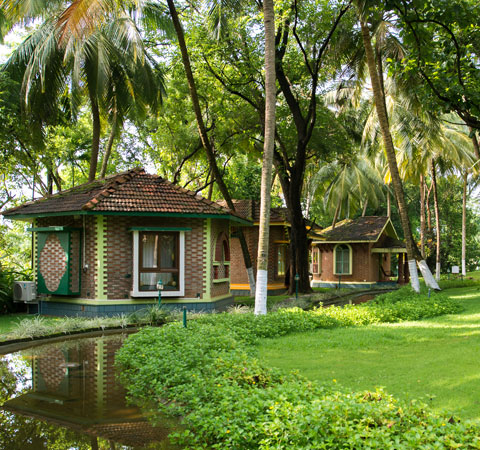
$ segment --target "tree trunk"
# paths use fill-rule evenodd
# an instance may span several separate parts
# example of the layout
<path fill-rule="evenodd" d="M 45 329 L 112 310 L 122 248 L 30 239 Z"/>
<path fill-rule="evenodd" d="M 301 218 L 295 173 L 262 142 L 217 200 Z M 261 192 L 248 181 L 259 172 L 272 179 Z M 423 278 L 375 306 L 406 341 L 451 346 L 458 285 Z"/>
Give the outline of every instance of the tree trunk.
<path fill-rule="evenodd" d="M 335 228 L 338 218 L 341 206 L 341 200 L 339 200 L 336 207 L 332 223 L 331 228 L 334 229 L 336 229 Z"/>
<path fill-rule="evenodd" d="M 419 185 L 420 191 L 420 238 L 421 242 L 420 251 L 423 259 L 425 259 L 425 239 L 426 233 L 425 210 L 425 178 L 423 174 L 420 174 L 420 187 Z"/>
<path fill-rule="evenodd" d="M 370 32 L 363 18 L 360 17 L 360 22 L 363 41 L 374 97 L 377 114 L 381 130 L 393 187 L 396 198 L 402 227 L 406 243 L 408 263 L 411 277 L 412 288 L 418 293 L 420 290 L 416 261 L 421 260 L 421 256 L 412 234 L 410 222 L 402 184 L 398 169 L 395 151 L 392 138 L 390 131 L 384 96 L 382 94 L 380 79 L 383 74 L 377 73 L 375 59 L 371 41 Z"/>
<path fill-rule="evenodd" d="M 466 207 L 467 191 L 468 171 L 466 168 L 463 175 L 463 188 L 462 211 L 462 275 L 466 277 Z"/>
<path fill-rule="evenodd" d="M 261 198 L 259 224 L 259 234 L 257 264 L 257 287 L 255 299 L 255 315 L 266 314 L 267 310 L 267 296 L 269 249 L 269 235 L 271 200 L 271 189 L 273 154 L 275 139 L 276 78 L 275 71 L 275 21 L 273 0 L 263 0 L 265 36 L 265 114 L 264 143 L 261 188 Z"/>
<path fill-rule="evenodd" d="M 367 198 L 364 203 L 362 213 L 362 217 L 365 217 L 366 211 L 368 204 L 368 198 Z"/>
<path fill-rule="evenodd" d="M 480 146 L 477 137 L 475 133 L 473 133 L 473 129 L 470 127 L 469 127 L 471 134 L 472 132 L 472 137 L 471 137 L 474 149 L 475 157 L 476 155 L 477 163 L 480 159 Z"/>
<path fill-rule="evenodd" d="M 90 98 L 92 117 L 92 142 L 90 162 L 88 181 L 91 182 L 95 180 L 96 176 L 99 149 L 101 128 L 100 115 L 97 100 L 91 93 Z"/>
<path fill-rule="evenodd" d="M 391 200 L 390 193 L 391 192 L 387 191 L 387 217 L 391 218 Z"/>
<path fill-rule="evenodd" d="M 203 148 L 205 149 L 210 168 L 221 193 L 230 209 L 236 211 L 230 195 L 219 170 L 211 143 L 208 137 L 207 131 L 204 123 L 195 82 L 193 75 L 183 30 L 173 0 L 167 0 L 169 10 L 177 37 L 187 80 L 198 129 Z M 250 282 L 250 293 L 255 292 L 255 285 L 252 285 L 252 277 L 249 275 L 252 270 L 252 264 L 246 241 L 244 235 L 243 230 L 239 228 L 239 237 L 242 249 L 245 264 Z"/>
<path fill-rule="evenodd" d="M 436 229 L 436 279 L 439 280 L 440 278 L 440 256 L 441 234 L 440 226 L 439 209 L 438 198 L 436 178 L 436 167 L 435 160 L 432 159 L 431 169 L 432 181 L 433 194 L 434 200 L 434 205 Z"/>
<path fill-rule="evenodd" d="M 117 136 L 117 131 L 118 127 L 117 122 L 117 113 L 115 110 L 114 116 L 112 121 L 112 125 L 109 137 L 103 158 L 102 165 L 99 177 L 101 179 L 105 178 L 106 173 L 109 159 L 111 155 L 113 144 Z"/>

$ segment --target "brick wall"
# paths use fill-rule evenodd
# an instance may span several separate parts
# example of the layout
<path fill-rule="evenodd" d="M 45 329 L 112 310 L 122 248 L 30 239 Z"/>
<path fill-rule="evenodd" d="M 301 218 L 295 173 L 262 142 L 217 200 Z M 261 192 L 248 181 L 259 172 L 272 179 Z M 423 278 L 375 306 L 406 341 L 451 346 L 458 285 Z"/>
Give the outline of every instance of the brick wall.
<path fill-rule="evenodd" d="M 49 292 L 53 292 L 57 291 L 59 287 L 61 279 L 65 274 L 67 270 L 67 255 L 62 246 L 58 237 L 55 233 L 49 233 L 46 239 L 45 244 L 40 251 L 39 260 L 39 271 L 45 281 L 45 285 Z"/>
<path fill-rule="evenodd" d="M 82 220 L 82 217 L 64 216 L 55 217 L 36 218 L 36 227 L 61 226 L 65 226 L 79 228 L 83 228 L 83 220 L 85 221 L 85 233 L 81 232 L 82 246 L 81 253 L 85 247 L 85 263 L 88 268 L 82 268 L 82 264 L 76 254 L 71 260 L 71 269 L 72 275 L 81 274 L 81 291 L 80 296 L 83 298 L 95 298 L 95 277 L 96 257 L 95 228 L 96 218 L 92 216 L 87 216 Z M 82 242 L 85 237 L 85 243 Z"/>
<path fill-rule="evenodd" d="M 71 271 L 70 282 L 70 290 L 73 292 L 79 292 L 80 288 L 81 262 L 80 258 L 81 254 L 81 231 L 73 231 L 70 236 L 70 247 L 71 251 L 70 256 L 70 267 Z"/>
<path fill-rule="evenodd" d="M 127 230 L 132 227 L 188 227 L 192 230 L 185 232 L 185 298 L 195 298 L 199 292 L 202 297 L 203 287 L 203 219 L 185 218 L 172 218 L 136 217 L 107 216 L 106 225 L 106 267 L 107 277 L 106 282 L 108 299 L 122 299 L 129 298 L 130 292 L 133 288 L 133 233 Z"/>
<path fill-rule="evenodd" d="M 284 226 L 270 226 L 269 243 L 268 274 L 268 284 L 281 284 L 285 282 L 285 276 L 279 276 L 277 273 L 277 257 L 279 244 L 274 242 L 288 240 L 288 236 Z M 231 238 L 231 258 L 232 262 L 231 269 L 231 284 L 248 284 L 248 279 L 247 275 L 240 243 L 238 238 Z M 256 271 L 258 247 L 258 242 L 259 226 L 245 227 L 243 229 L 251 257 L 255 275 L 256 277 Z M 288 244 L 287 247 L 286 264 L 288 269 L 289 261 Z"/>
<path fill-rule="evenodd" d="M 201 298 L 204 296 L 203 276 L 204 254 L 204 220 L 192 218 L 165 218 L 141 217 L 105 216 L 105 280 L 107 299 L 125 299 L 130 297 L 130 292 L 133 288 L 133 233 L 127 230 L 132 227 L 188 227 L 192 230 L 185 232 L 185 298 L 196 298 L 199 293 Z M 81 297 L 95 299 L 95 292 L 97 271 L 96 250 L 96 228 L 98 217 L 92 216 L 85 216 L 85 242 L 81 250 L 85 249 L 85 262 L 89 269 L 81 269 L 78 265 L 78 254 L 73 249 L 79 236 L 72 233 L 72 275 L 71 287 L 81 271 Z M 75 219 L 71 217 L 39 218 L 37 226 L 41 227 L 52 226 L 59 226 L 82 227 L 82 218 Z M 216 238 L 219 233 L 224 232 L 228 235 L 229 222 L 225 220 L 212 220 L 212 263 L 214 259 Z M 224 295 L 229 293 L 229 282 L 215 283 L 210 279 L 211 286 L 210 291 L 212 296 Z M 231 261 L 233 256 L 231 249 Z M 222 267 L 224 274 L 226 269 Z"/>
<path fill-rule="evenodd" d="M 378 256 L 375 254 L 371 254 L 371 250 L 372 244 L 364 243 L 354 243 L 350 245 L 352 249 L 352 275 L 342 275 L 341 280 L 345 282 L 374 282 L 378 281 L 378 273 L 379 269 L 378 262 Z M 314 281 L 338 281 L 339 276 L 334 274 L 334 257 L 333 253 L 335 245 L 333 244 L 318 245 L 320 250 L 321 268 L 321 274 L 312 276 Z"/>

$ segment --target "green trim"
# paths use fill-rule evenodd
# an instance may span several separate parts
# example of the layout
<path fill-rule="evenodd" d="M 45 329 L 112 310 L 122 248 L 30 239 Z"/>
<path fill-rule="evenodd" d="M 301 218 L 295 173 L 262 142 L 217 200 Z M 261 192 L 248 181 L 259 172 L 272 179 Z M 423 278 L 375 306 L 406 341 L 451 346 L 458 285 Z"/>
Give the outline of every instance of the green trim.
<path fill-rule="evenodd" d="M 199 299 L 195 298 L 164 299 L 162 296 L 162 303 L 168 304 L 172 304 L 205 303 L 211 303 L 216 302 L 220 300 L 233 297 L 232 294 L 228 293 L 230 294 L 225 294 L 215 297 L 207 297 Z"/>
<path fill-rule="evenodd" d="M 117 300 L 106 300 L 94 299 L 74 298 L 54 297 L 53 296 L 42 300 L 42 302 L 50 302 L 72 304 L 76 304 L 93 306 L 116 305 L 124 305 L 147 304 L 158 304 L 158 297 L 154 298 L 147 298 L 139 299 L 131 300 L 133 299 Z M 162 303 L 164 299 L 162 296 Z"/>
<path fill-rule="evenodd" d="M 219 261 L 215 261 L 211 264 L 214 266 L 219 266 L 223 264 L 225 266 L 230 266 L 230 261 L 222 261 L 224 262 Z"/>
<path fill-rule="evenodd" d="M 38 257 L 37 253 L 38 247 L 38 242 L 37 235 L 32 235 L 33 244 L 32 247 L 32 268 L 34 281 L 37 282 L 38 280 L 37 270 L 38 262 Z M 32 223 L 34 227 L 36 223 L 36 219 L 35 220 L 34 218 Z"/>
<path fill-rule="evenodd" d="M 70 252 L 69 244 L 70 236 L 70 232 L 66 231 L 55 231 L 48 233 L 43 233 L 37 234 L 37 261 L 40 262 L 40 256 L 46 244 L 47 239 L 52 234 L 56 236 L 65 254 L 66 260 L 66 269 L 60 280 L 58 287 L 54 292 L 50 291 L 46 286 L 46 282 L 44 276 L 42 275 L 40 265 L 37 263 L 37 293 L 44 294 L 48 294 L 69 295 L 73 294 L 70 289 Z"/>
<path fill-rule="evenodd" d="M 190 231 L 193 229 L 189 227 L 131 227 L 126 230 L 130 232 L 135 231 Z"/>
<path fill-rule="evenodd" d="M 230 280 L 230 278 L 224 278 L 220 279 L 215 279 L 214 278 L 213 283 L 218 283 L 229 282 Z"/>
<path fill-rule="evenodd" d="M 5 215 L 4 217 L 11 220 L 17 220 L 33 218 L 54 217 L 64 216 L 81 215 L 119 216 L 130 216 L 137 217 L 141 216 L 150 217 L 182 217 L 180 218 L 224 219 L 239 223 L 243 225 L 253 226 L 252 222 L 229 214 L 208 214 L 186 213 L 169 213 L 147 212 L 142 211 L 140 212 L 103 211 L 67 211 L 69 212 L 47 213 L 35 213 L 31 214 Z"/>
<path fill-rule="evenodd" d="M 104 384 L 105 376 L 104 372 L 105 362 L 105 355 L 104 342 L 102 338 L 96 340 L 96 358 L 97 360 L 95 377 L 96 391 L 96 399 L 97 411 L 101 411 L 104 405 L 105 389 L 105 382 Z"/>
<path fill-rule="evenodd" d="M 203 288 L 204 293 L 203 298 L 210 298 L 211 292 L 211 281 L 212 259 L 211 251 L 212 247 L 211 244 L 212 238 L 212 234 L 211 219 L 207 219 L 205 222 L 204 231 L 205 235 L 204 248 L 204 266 L 203 270 L 204 276 L 204 290 Z"/>
<path fill-rule="evenodd" d="M 96 230 L 96 262 L 97 268 L 96 275 L 97 275 L 95 292 L 96 298 L 101 299 L 107 299 L 105 277 L 106 279 L 106 253 L 105 248 L 106 244 L 105 227 L 105 217 L 100 215 L 97 219 Z"/>
<path fill-rule="evenodd" d="M 158 304 L 158 297 L 146 298 L 138 298 L 134 300 L 130 299 L 120 300 L 107 300 L 93 299 L 75 298 L 53 297 L 42 298 L 42 302 L 64 303 L 69 304 L 76 304 L 92 306 L 102 306 L 129 305 Z M 222 299 L 231 297 L 231 294 L 223 294 L 223 295 L 211 298 L 210 297 L 204 298 L 174 298 L 162 297 L 162 303 L 195 303 L 193 302 L 203 303 L 214 302 Z"/>
<path fill-rule="evenodd" d="M 52 226 L 50 227 L 42 227 L 34 228 L 36 227 L 28 228 L 27 227 L 27 231 L 34 232 L 46 232 L 67 231 L 78 231 L 83 229 L 78 227 L 57 226 Z"/>

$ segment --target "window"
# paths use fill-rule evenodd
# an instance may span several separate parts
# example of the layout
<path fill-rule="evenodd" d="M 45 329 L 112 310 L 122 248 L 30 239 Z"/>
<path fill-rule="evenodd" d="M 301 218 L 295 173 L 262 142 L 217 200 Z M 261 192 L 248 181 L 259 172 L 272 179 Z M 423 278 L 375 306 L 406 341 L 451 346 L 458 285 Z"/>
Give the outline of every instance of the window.
<path fill-rule="evenodd" d="M 312 257 L 311 264 L 311 270 L 312 274 L 319 274 L 321 271 L 321 267 L 320 252 L 318 247 L 313 247 L 312 252 L 311 259 Z"/>
<path fill-rule="evenodd" d="M 334 274 L 339 275 L 351 275 L 352 258 L 351 247 L 346 244 L 341 244 L 334 247 Z"/>
<path fill-rule="evenodd" d="M 230 266 L 230 251 L 229 247 L 228 236 L 225 232 L 221 232 L 218 236 L 216 241 L 215 252 L 215 258 L 213 270 L 214 279 L 225 279 L 229 278 Z"/>
<path fill-rule="evenodd" d="M 286 246 L 284 245 L 279 245 L 277 248 L 277 276 L 285 276 L 286 274 Z"/>
<path fill-rule="evenodd" d="M 134 282 L 132 296 L 151 297 L 158 295 L 157 284 L 161 279 L 163 286 L 162 296 L 179 296 L 184 295 L 184 232 L 158 231 L 134 231 Z"/>

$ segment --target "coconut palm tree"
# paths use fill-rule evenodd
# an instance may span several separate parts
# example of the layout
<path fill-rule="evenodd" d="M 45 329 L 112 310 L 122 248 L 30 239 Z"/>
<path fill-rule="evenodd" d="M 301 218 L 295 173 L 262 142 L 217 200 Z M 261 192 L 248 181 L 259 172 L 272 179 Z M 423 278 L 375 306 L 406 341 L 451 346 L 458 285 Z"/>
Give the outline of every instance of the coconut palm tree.
<path fill-rule="evenodd" d="M 199 98 L 187 48 L 183 28 L 175 4 L 172 0 L 167 0 L 167 8 L 156 2 L 140 2 L 127 0 L 115 2 L 107 0 L 98 0 L 94 2 L 87 0 L 75 0 L 68 5 L 56 21 L 56 30 L 60 32 L 62 39 L 76 40 L 81 42 L 93 35 L 107 23 L 111 22 L 111 17 L 121 17 L 127 20 L 130 16 L 126 13 L 130 10 L 135 12 L 134 16 L 140 18 L 143 27 L 148 30 L 168 29 L 165 13 L 167 11 L 177 38 L 194 111 L 201 142 L 207 156 L 213 177 L 229 208 L 235 210 L 231 197 L 218 167 L 213 145 L 209 138 L 201 110 Z M 240 229 L 239 238 L 250 284 L 250 294 L 255 295 L 255 281 L 252 264 L 247 244 L 242 231 Z M 92 101 L 92 114 L 94 122 L 94 128 L 100 125 L 95 122 L 96 103 Z M 132 35 L 137 43 L 142 43 L 136 27 Z M 92 164 L 96 164 L 94 149 L 92 149 L 92 162 L 89 175 L 92 176 Z M 23 15 L 29 17 L 35 14 L 29 8 Z M 30 2 L 26 0 L 23 4 L 30 7 Z M 17 9 L 13 8 L 12 14 L 17 14 Z M 40 13 L 45 10 L 46 4 L 43 9 L 39 7 Z M 112 132 L 116 129 L 112 125 Z M 113 113 L 117 111 L 115 106 Z M 3 0 L 4 4 L 8 0 Z"/>
<path fill-rule="evenodd" d="M 6 70 L 21 70 L 23 74 L 23 101 L 27 110 L 31 110 L 33 105 L 38 105 L 38 97 L 42 95 L 42 107 L 47 116 L 53 112 L 67 90 L 70 98 L 71 108 L 75 116 L 84 98 L 88 98 L 92 116 L 92 139 L 89 176 L 89 181 L 95 180 L 101 132 L 101 110 L 107 115 L 112 123 L 112 132 L 116 131 L 132 108 L 138 113 L 145 112 L 148 107 L 154 112 L 160 104 L 163 91 L 163 80 L 157 65 L 147 52 L 143 44 L 136 25 L 127 14 L 112 14 L 97 27 L 91 30 L 89 34 L 81 36 L 61 25 L 65 23 L 65 11 L 60 10 L 43 22 L 41 26 L 34 30 L 14 52 L 6 65 Z"/>
<path fill-rule="evenodd" d="M 262 171 L 260 216 L 258 250 L 257 265 L 257 287 L 255 299 L 255 314 L 267 314 L 267 295 L 269 240 L 270 217 L 272 169 L 275 135 L 276 80 L 275 63 L 275 23 L 274 0 L 263 0 L 263 7 L 265 34 L 265 114 L 264 145 Z"/>

